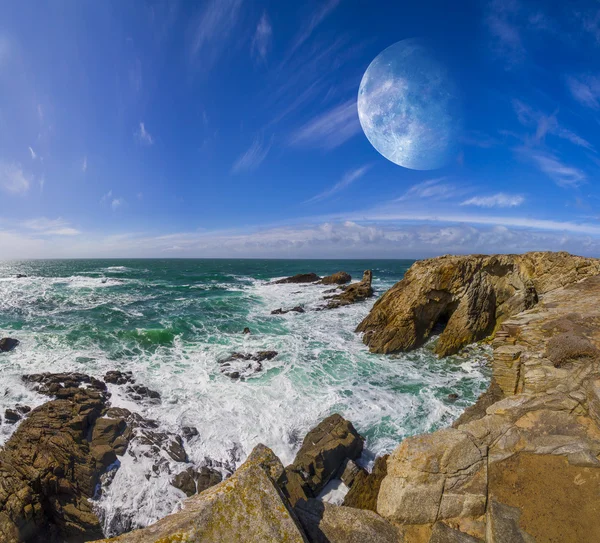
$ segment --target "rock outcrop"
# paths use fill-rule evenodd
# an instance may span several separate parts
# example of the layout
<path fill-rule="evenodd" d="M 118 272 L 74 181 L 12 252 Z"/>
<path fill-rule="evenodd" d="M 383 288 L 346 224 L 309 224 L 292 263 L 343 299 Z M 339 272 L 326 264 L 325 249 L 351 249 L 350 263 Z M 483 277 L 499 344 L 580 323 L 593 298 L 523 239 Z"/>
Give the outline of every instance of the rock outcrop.
<path fill-rule="evenodd" d="M 579 282 L 541 294 L 537 306 L 503 321 L 492 343 L 494 349 L 493 366 L 494 381 L 489 392 L 451 428 L 405 439 L 387 460 L 387 474 L 382 481 L 377 500 L 377 513 L 395 523 L 432 531 L 429 541 L 546 542 L 600 541 L 600 528 L 595 511 L 600 510 L 600 298 L 600 277 L 590 277 Z M 453 539 L 440 539 L 449 530 L 456 532 Z"/>
<path fill-rule="evenodd" d="M 0 341 L 0 352 L 7 352 L 11 351 L 18 346 L 20 342 L 16 339 L 6 337 L 8 338 L 1 338 Z"/>
<path fill-rule="evenodd" d="M 349 283 L 352 279 L 351 275 L 343 271 L 340 271 L 330 275 L 322 278 L 319 282 L 319 284 L 328 285 L 343 285 Z"/>
<path fill-rule="evenodd" d="M 407 272 L 404 278 L 378 300 L 367 317 L 357 327 L 356 332 L 364 332 L 363 340 L 372 352 L 387 353 L 410 350 L 420 346 L 431 336 L 437 325 L 446 325 L 435 347 L 437 354 L 443 356 L 455 353 L 469 343 L 480 340 L 492 334 L 503 321 L 536 305 L 539 297 L 558 288 L 574 283 L 584 278 L 600 274 L 600 260 L 574 256 L 567 253 L 534 252 L 521 255 L 495 255 L 447 256 L 416 262 Z"/>
<path fill-rule="evenodd" d="M 274 281 L 270 284 L 295 284 L 310 283 L 314 283 L 320 280 L 321 278 L 318 274 L 312 273 L 303 273 L 292 276 Z"/>
<path fill-rule="evenodd" d="M 328 301 L 325 309 L 332 309 L 352 304 L 366 299 L 373 296 L 372 281 L 372 274 L 371 270 L 366 270 L 364 273 L 361 281 L 356 283 L 351 284 L 342 288 L 342 292 L 327 297 Z"/>
<path fill-rule="evenodd" d="M 262 362 L 270 360 L 274 358 L 278 355 L 277 351 L 268 350 L 270 351 L 260 351 L 255 354 L 235 352 L 223 359 L 219 361 L 221 373 L 234 380 L 247 378 L 256 373 L 262 371 Z"/>
<path fill-rule="evenodd" d="M 175 542 L 202 543 L 221 543 L 227 541 L 237 541 L 269 543 L 309 543 L 293 510 L 283 496 L 276 482 L 276 478 L 284 471 L 279 459 L 265 446 L 258 446 L 243 465 L 228 479 L 187 500 L 184 509 L 178 513 L 164 518 L 148 528 L 137 530 L 109 540 L 113 543 L 158 543 Z"/>
<path fill-rule="evenodd" d="M 306 435 L 293 463 L 285 468 L 284 478 L 280 482 L 285 494 L 294 506 L 299 500 L 305 500 L 316 497 L 334 475 L 340 470 L 346 459 L 354 460 L 361 456 L 364 441 L 350 422 L 346 420 L 337 413 L 326 418 Z"/>

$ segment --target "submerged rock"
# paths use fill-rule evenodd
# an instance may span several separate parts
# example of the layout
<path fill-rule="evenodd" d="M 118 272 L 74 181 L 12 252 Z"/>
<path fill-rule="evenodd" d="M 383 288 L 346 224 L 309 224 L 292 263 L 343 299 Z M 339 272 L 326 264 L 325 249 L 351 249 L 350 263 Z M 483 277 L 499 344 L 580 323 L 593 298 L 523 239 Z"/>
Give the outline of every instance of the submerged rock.
<path fill-rule="evenodd" d="M 372 282 L 372 274 L 371 270 L 366 270 L 361 281 L 342 288 L 342 292 L 328 297 L 329 300 L 326 306 L 326 309 L 332 309 L 348 305 L 367 299 L 373 295 Z"/>
<path fill-rule="evenodd" d="M 251 334 L 251 331 L 249 327 L 245 327 L 243 330 L 243 334 Z"/>
<path fill-rule="evenodd" d="M 407 272 L 404 278 L 378 300 L 367 317 L 357 327 L 356 332 L 364 332 L 363 340 L 372 352 L 387 353 L 410 350 L 420 346 L 431 336 L 435 326 L 446 325 L 435 347 L 435 352 L 441 356 L 453 354 L 469 343 L 485 338 L 504 320 L 535 305 L 539 296 L 563 286 L 600 273 L 600 260 L 574 256 L 567 253 L 534 252 L 521 255 L 497 255 L 445 256 L 416 262 Z"/>
<path fill-rule="evenodd" d="M 305 273 L 299 274 L 282 279 L 274 281 L 270 284 L 290 284 L 311 283 L 318 282 L 321 278 L 317 274 L 310 272 L 312 273 Z"/>
<path fill-rule="evenodd" d="M 292 308 L 285 310 L 282 308 L 277 309 L 272 311 L 271 312 L 272 315 L 279 315 L 286 314 L 290 312 L 305 313 L 304 307 L 300 306 L 296 306 Z"/>
<path fill-rule="evenodd" d="M 0 339 L 0 352 L 7 352 L 11 351 L 19 345 L 19 340 L 12 338 L 4 338 Z"/>
<path fill-rule="evenodd" d="M 320 284 L 329 285 L 342 285 L 350 282 L 352 278 L 351 275 L 343 271 L 339 271 L 329 276 L 323 277 L 319 282 Z"/>
<path fill-rule="evenodd" d="M 260 351 L 254 354 L 246 353 L 234 352 L 226 358 L 219 361 L 221 368 L 221 373 L 233 379 L 245 378 L 262 371 L 262 362 L 274 358 L 278 355 L 278 351 Z"/>

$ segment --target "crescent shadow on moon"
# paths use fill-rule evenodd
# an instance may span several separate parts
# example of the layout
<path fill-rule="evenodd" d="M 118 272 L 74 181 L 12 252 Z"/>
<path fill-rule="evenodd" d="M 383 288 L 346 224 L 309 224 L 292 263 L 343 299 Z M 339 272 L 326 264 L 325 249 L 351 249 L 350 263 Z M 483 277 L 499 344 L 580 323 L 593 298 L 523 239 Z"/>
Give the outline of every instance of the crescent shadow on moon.
<path fill-rule="evenodd" d="M 387 48 L 374 59 L 367 69 L 360 84 L 357 104 L 360 123 L 366 136 L 375 149 L 387 159 L 403 167 L 418 170 L 432 170 L 444 166 L 457 155 L 462 122 L 461 110 L 457 87 L 443 64 L 436 59 L 434 51 L 425 40 L 413 38 L 401 41 Z"/>

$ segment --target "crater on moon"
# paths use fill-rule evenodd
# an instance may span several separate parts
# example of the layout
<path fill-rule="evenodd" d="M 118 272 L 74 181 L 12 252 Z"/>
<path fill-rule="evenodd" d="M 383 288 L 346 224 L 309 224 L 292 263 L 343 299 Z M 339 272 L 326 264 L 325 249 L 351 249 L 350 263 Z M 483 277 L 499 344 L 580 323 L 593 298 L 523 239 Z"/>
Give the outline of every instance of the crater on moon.
<path fill-rule="evenodd" d="M 457 87 L 443 64 L 436 59 L 433 50 L 425 40 L 413 38 L 401 41 L 387 48 L 374 59 L 363 76 L 358 92 L 358 112 L 361 125 L 366 136 L 375 149 L 387 159 L 403 167 L 418 170 L 428 170 L 440 168 L 457 156 L 459 139 L 462 127 L 461 110 Z"/>

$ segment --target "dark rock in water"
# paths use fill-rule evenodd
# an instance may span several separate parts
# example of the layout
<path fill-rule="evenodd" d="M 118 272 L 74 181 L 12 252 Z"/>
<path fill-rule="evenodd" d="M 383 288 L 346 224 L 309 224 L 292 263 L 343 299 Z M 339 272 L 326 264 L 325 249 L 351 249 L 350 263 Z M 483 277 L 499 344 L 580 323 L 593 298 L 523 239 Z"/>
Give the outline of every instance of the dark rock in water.
<path fill-rule="evenodd" d="M 26 405 L 17 404 L 15 407 L 15 410 L 22 415 L 24 415 L 30 412 L 31 411 L 31 407 Z"/>
<path fill-rule="evenodd" d="M 335 284 L 338 285 L 342 285 L 350 282 L 352 278 L 351 275 L 343 271 L 339 271 L 329 276 L 323 277 L 318 283 L 326 285 L 331 285 Z"/>
<path fill-rule="evenodd" d="M 271 284 L 282 284 L 305 283 L 313 283 L 322 279 L 317 274 L 313 273 L 305 273 L 303 274 L 299 274 L 289 277 L 272 282 Z"/>
<path fill-rule="evenodd" d="M 245 327 L 243 331 L 243 334 L 251 334 L 251 332 L 249 327 Z"/>
<path fill-rule="evenodd" d="M 305 313 L 305 311 L 303 307 L 299 306 L 296 306 L 290 309 L 286 310 L 285 310 L 281 308 L 271 311 L 272 316 L 273 315 L 279 315 L 286 314 L 290 312 Z"/>
<path fill-rule="evenodd" d="M 86 386 L 88 390 L 92 390 L 98 393 L 102 393 L 106 392 L 106 384 L 102 381 L 88 375 L 75 372 L 70 373 L 59 373 L 55 374 L 49 373 L 23 375 L 22 380 L 29 383 L 35 384 L 34 390 L 42 394 L 50 396 L 55 396 L 61 399 L 69 399 L 80 393 L 82 384 Z"/>
<path fill-rule="evenodd" d="M 381 483 L 387 473 L 387 461 L 389 454 L 376 458 L 371 474 L 364 470 L 360 470 L 354 479 L 353 483 L 349 491 L 346 495 L 343 504 L 345 506 L 361 509 L 367 509 L 376 512 L 377 506 L 377 499 Z"/>
<path fill-rule="evenodd" d="M 105 373 L 104 380 L 106 383 L 122 385 L 134 382 L 133 373 L 129 371 L 127 372 L 123 372 L 116 370 L 112 370 Z"/>
<path fill-rule="evenodd" d="M 19 340 L 11 338 L 3 338 L 1 339 L 0 340 L 0 352 L 7 352 L 12 351 L 15 347 L 19 345 Z"/>
<path fill-rule="evenodd" d="M 130 396 L 133 399 L 137 401 L 146 400 L 150 400 L 160 402 L 161 397 L 159 392 L 152 390 L 145 386 L 136 384 L 131 385 L 127 386 L 126 391 Z"/>
<path fill-rule="evenodd" d="M 278 351 L 260 351 L 254 354 L 235 352 L 219 362 L 221 366 L 221 372 L 225 375 L 233 379 L 238 379 L 248 377 L 258 372 L 262 371 L 262 362 L 266 360 L 270 360 L 278 355 Z"/>
<path fill-rule="evenodd" d="M 397 526 L 371 511 L 353 509 L 348 507 L 334 505 L 314 499 L 310 499 L 306 501 L 301 501 L 295 506 L 294 510 L 311 543 L 398 543 L 405 540 Z"/>
<path fill-rule="evenodd" d="M 459 400 L 459 395 L 456 393 L 451 393 L 447 395 L 447 399 L 450 401 L 456 401 L 458 398 Z"/>
<path fill-rule="evenodd" d="M 19 273 L 15 275 L 15 278 L 19 279 L 20 278 L 27 278 L 27 276 L 28 275 Z"/>
<path fill-rule="evenodd" d="M 346 420 L 338 414 L 333 414 L 325 419 L 305 436 L 303 443 L 293 463 L 286 468 L 282 483 L 283 490 L 293 505 L 301 499 L 306 499 L 317 496 L 327 483 L 339 470 L 346 459 L 356 459 L 362 454 L 364 440 L 358 433 L 350 422 Z"/>
<path fill-rule="evenodd" d="M 352 304 L 364 300 L 373 295 L 372 282 L 372 274 L 371 270 L 366 270 L 361 281 L 344 287 L 341 293 L 331 296 L 326 306 L 326 309 L 332 309 Z"/>
<path fill-rule="evenodd" d="M 199 432 L 197 428 L 192 426 L 184 426 L 181 431 L 184 438 L 189 441 L 191 439 L 199 435 Z"/>
<path fill-rule="evenodd" d="M 21 416 L 17 411 L 10 409 L 6 409 L 4 415 L 4 419 L 7 424 L 14 424 L 19 421 L 22 417 Z"/>
<path fill-rule="evenodd" d="M 195 494 L 200 493 L 222 481 L 222 477 L 221 473 L 207 466 L 204 466 L 197 470 L 192 467 L 188 468 L 174 477 L 171 482 L 173 486 L 181 490 L 189 497 Z"/>

